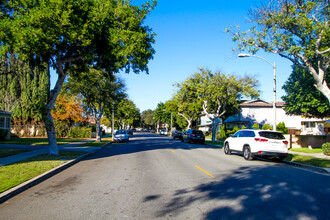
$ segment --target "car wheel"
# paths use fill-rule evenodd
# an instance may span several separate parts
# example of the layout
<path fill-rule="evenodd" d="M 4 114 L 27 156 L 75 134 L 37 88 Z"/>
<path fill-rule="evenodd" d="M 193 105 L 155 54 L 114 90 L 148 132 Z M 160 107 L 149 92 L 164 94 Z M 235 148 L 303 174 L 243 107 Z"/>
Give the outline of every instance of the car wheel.
<path fill-rule="evenodd" d="M 253 158 L 252 154 L 251 153 L 250 147 L 249 146 L 245 146 L 243 150 L 243 155 L 245 160 L 252 160 Z"/>
<path fill-rule="evenodd" d="M 229 144 L 227 143 L 225 143 L 224 152 L 225 154 L 230 155 L 231 153 L 231 149 L 230 151 Z"/>
<path fill-rule="evenodd" d="M 185 139 L 181 138 L 181 142 L 184 142 L 184 140 Z"/>

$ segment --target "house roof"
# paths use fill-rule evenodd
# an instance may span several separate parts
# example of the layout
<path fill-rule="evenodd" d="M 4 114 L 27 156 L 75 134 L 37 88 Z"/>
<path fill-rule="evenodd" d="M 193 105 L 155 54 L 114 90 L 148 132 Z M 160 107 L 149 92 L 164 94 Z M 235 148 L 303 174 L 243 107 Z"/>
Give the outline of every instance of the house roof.
<path fill-rule="evenodd" d="M 240 107 L 272 107 L 273 105 L 273 103 L 271 103 L 258 99 L 260 100 L 251 100 L 245 101 L 240 104 Z M 283 107 L 285 104 L 285 102 L 276 102 L 276 106 L 279 107 Z"/>
<path fill-rule="evenodd" d="M 15 113 L 8 112 L 0 109 L 0 114 L 2 114 L 13 115 Z"/>

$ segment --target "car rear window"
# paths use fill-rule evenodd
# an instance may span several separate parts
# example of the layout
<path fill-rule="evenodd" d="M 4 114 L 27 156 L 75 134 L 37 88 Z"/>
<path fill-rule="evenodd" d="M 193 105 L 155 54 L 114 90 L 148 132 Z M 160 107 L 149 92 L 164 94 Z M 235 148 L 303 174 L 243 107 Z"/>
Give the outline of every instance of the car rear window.
<path fill-rule="evenodd" d="M 203 134 L 203 132 L 198 130 L 195 130 L 191 132 L 194 134 Z"/>
<path fill-rule="evenodd" d="M 272 132 L 259 132 L 259 134 L 262 138 L 263 137 L 271 139 L 285 139 L 285 138 L 282 133 Z"/>

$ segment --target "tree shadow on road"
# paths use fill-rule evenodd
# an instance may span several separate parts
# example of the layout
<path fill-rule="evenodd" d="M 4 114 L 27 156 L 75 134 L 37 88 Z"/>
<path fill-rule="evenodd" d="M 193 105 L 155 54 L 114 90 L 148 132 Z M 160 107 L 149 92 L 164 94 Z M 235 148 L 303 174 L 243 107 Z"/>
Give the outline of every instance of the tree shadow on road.
<path fill-rule="evenodd" d="M 188 209 L 196 207 L 204 211 L 204 219 L 330 219 L 329 206 L 330 193 L 328 176 L 318 176 L 318 183 L 313 178 L 314 173 L 301 172 L 302 175 L 290 177 L 290 170 L 284 171 L 289 176 L 283 175 L 283 170 L 276 172 L 276 169 L 281 170 L 275 166 L 275 172 L 273 167 L 244 167 L 229 174 L 224 177 L 218 177 L 214 182 L 199 185 L 193 188 L 177 190 L 172 197 L 157 214 L 157 217 L 176 216 Z M 210 210 L 210 207 L 217 207 Z M 296 182 L 300 183 L 298 186 Z"/>

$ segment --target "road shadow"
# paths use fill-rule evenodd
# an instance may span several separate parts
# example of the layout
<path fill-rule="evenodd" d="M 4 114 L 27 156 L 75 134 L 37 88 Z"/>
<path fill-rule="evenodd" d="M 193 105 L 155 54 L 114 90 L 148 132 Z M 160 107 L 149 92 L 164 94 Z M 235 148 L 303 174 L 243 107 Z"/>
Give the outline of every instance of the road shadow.
<path fill-rule="evenodd" d="M 216 180 L 209 183 L 199 185 L 193 188 L 179 189 L 172 195 L 170 201 L 167 201 L 163 207 L 156 215 L 157 217 L 176 216 L 188 209 L 196 207 L 203 211 L 204 219 L 330 219 L 329 204 L 330 192 L 329 183 L 330 177 L 319 175 L 315 178 L 317 174 L 306 172 L 298 172 L 298 175 L 293 175 L 291 170 L 284 170 L 279 168 L 280 164 L 270 167 L 243 167 L 225 176 L 216 178 L 222 180 Z M 212 209 L 207 207 L 217 207 Z"/>

